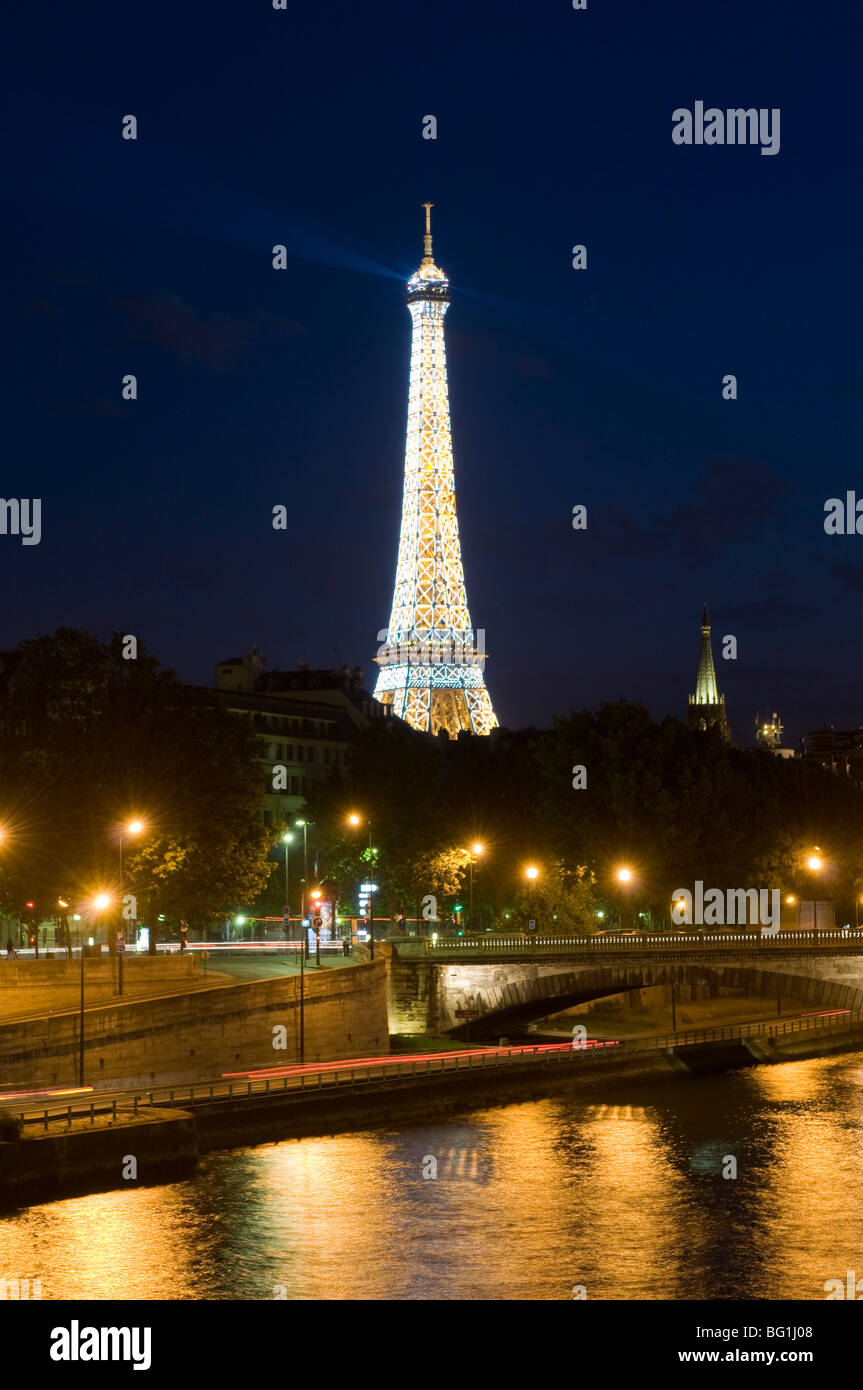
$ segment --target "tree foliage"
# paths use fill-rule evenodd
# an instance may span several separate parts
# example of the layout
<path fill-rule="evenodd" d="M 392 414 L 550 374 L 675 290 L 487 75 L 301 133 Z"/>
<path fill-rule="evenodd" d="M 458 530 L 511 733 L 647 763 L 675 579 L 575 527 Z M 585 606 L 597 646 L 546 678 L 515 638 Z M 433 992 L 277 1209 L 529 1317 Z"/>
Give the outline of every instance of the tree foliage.
<path fill-rule="evenodd" d="M 185 686 L 139 644 L 137 659 L 124 660 L 119 634 L 108 645 L 83 632 L 64 629 L 25 643 L 9 659 L 0 697 L 0 823 L 5 831 L 0 859 L 5 910 L 17 910 L 29 898 L 44 915 L 54 914 L 60 896 L 78 909 L 99 890 L 110 893 L 116 916 L 119 908 L 121 825 L 134 815 L 146 823 L 139 838 L 124 837 L 123 888 L 136 896 L 141 919 L 158 913 L 204 927 L 262 890 L 272 869 L 266 858 L 270 836 L 262 824 L 254 735 L 238 720 L 222 711 L 210 692 Z"/>
<path fill-rule="evenodd" d="M 351 810 L 371 819 L 386 910 L 417 915 L 424 894 L 441 894 L 443 914 L 466 894 L 468 847 L 481 841 L 485 851 L 474 860 L 474 888 L 486 924 L 523 926 L 531 908 L 524 868 L 532 862 L 539 867 L 533 901 L 541 928 L 567 923 L 567 930 L 586 930 L 603 910 L 610 921 L 648 910 L 657 922 L 667 922 L 672 892 L 700 880 L 709 888 L 767 887 L 811 897 L 815 886 L 805 860 L 816 843 L 825 857 L 817 895 L 835 899 L 853 921 L 855 884 L 863 886 L 858 848 L 863 838 L 863 790 L 832 772 L 764 752 L 729 747 L 716 732 L 701 733 L 672 718 L 656 723 L 642 706 L 621 701 L 556 719 L 552 730 L 499 731 L 488 738 L 428 739 L 398 724 L 373 728 L 361 741 L 346 766 L 310 794 L 325 863 L 334 865 L 347 892 L 357 880 L 359 833 L 347 825 Z M 575 789 L 573 779 L 575 767 L 586 768 L 586 786 Z M 616 877 L 620 866 L 630 867 L 633 878 L 624 886 Z"/>

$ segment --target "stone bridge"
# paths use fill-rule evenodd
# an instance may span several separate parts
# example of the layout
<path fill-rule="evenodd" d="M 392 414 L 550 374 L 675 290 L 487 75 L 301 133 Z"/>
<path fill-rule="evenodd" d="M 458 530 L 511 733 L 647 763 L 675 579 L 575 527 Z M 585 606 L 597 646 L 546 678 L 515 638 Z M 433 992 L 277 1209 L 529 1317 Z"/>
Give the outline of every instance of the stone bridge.
<path fill-rule="evenodd" d="M 546 949 L 496 953 L 486 942 L 482 953 L 424 951 L 420 943 L 387 944 L 389 1032 L 404 1035 L 441 1034 L 464 1035 L 469 1022 L 471 1037 L 493 1037 L 525 1028 L 529 1022 L 594 999 L 653 986 L 683 984 L 734 987 L 752 995 L 793 997 L 806 1008 L 844 1008 L 863 1015 L 863 947 L 855 941 L 816 949 L 781 943 L 767 946 L 756 938 L 752 944 L 684 948 L 674 945 L 665 949 L 653 944 L 641 951 L 628 946 L 617 953 L 611 947 L 555 953 Z"/>

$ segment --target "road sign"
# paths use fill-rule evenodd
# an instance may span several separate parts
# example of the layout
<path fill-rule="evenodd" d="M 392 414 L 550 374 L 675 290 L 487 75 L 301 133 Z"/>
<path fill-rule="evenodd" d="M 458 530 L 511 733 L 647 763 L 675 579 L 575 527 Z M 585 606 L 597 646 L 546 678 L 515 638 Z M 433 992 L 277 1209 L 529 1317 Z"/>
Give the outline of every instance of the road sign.
<path fill-rule="evenodd" d="M 476 1008 L 471 1008 L 457 1007 L 455 1010 L 455 1018 L 474 1019 L 480 1017 L 480 1010 Z"/>
<path fill-rule="evenodd" d="M 118 955 L 122 955 L 125 951 L 125 935 L 122 931 L 118 931 L 116 934 L 115 948 Z"/>
<path fill-rule="evenodd" d="M 199 957 L 204 960 L 209 959 L 210 953 L 207 951 L 202 951 L 199 953 Z"/>
<path fill-rule="evenodd" d="M 313 920 L 313 924 L 316 929 L 320 928 L 323 924 L 323 920 L 321 916 L 316 916 Z"/>
<path fill-rule="evenodd" d="M 536 930 L 536 919 L 530 919 L 528 924 L 529 930 Z"/>

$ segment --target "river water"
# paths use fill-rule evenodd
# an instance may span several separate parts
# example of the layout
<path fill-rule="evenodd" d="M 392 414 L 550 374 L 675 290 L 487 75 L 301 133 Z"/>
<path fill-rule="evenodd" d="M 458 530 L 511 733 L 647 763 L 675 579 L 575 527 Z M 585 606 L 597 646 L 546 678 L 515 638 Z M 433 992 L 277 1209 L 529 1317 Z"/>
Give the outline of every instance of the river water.
<path fill-rule="evenodd" d="M 0 1220 L 0 1278 L 42 1278 L 42 1299 L 371 1300 L 569 1300 L 580 1285 L 589 1299 L 825 1299 L 824 1282 L 863 1268 L 863 1053 L 591 1094 L 590 1100 L 545 1099 L 392 1130 L 296 1140 L 205 1156 L 195 1178 L 168 1185 L 68 1199 L 28 1209 Z"/>

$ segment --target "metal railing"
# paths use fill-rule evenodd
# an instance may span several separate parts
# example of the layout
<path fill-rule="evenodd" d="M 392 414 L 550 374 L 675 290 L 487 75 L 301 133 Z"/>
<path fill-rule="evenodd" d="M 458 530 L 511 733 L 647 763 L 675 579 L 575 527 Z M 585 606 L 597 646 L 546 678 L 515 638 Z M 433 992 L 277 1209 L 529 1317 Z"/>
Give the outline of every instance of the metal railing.
<path fill-rule="evenodd" d="M 423 944 L 423 953 L 436 955 L 477 953 L 486 954 L 561 952 L 591 956 L 610 950 L 637 953 L 653 950 L 690 950 L 694 947 L 709 951 L 741 946 L 767 952 L 772 949 L 801 950 L 841 948 L 863 956 L 863 932 L 824 931 L 780 932 L 767 935 L 755 930 L 733 931 L 718 929 L 701 932 L 681 932 L 666 934 L 556 936 L 552 937 L 531 933 L 507 936 L 488 934 L 482 937 L 449 937 L 427 938 Z"/>
<path fill-rule="evenodd" d="M 158 1088 L 142 1092 L 129 1091 L 126 1099 L 94 1100 L 19 1115 L 23 1124 L 48 1126 L 53 1120 L 70 1124 L 72 1120 L 110 1114 L 116 1119 L 118 1106 L 137 1115 L 140 1108 L 180 1108 L 273 1095 L 298 1099 L 332 1090 L 361 1090 L 372 1083 L 409 1082 L 439 1075 L 462 1076 L 479 1072 L 538 1065 L 582 1065 L 622 1056 L 665 1051 L 706 1043 L 736 1041 L 758 1037 L 772 1038 L 816 1030 L 846 1029 L 863 1024 L 863 1017 L 846 1012 L 831 1016 L 807 1018 L 772 1023 L 756 1022 L 686 1030 L 624 1041 L 587 1039 L 584 1045 L 544 1044 L 441 1053 L 433 1057 L 391 1061 L 384 1058 L 371 1063 L 325 1063 L 315 1070 L 293 1070 L 283 1075 Z"/>

